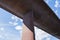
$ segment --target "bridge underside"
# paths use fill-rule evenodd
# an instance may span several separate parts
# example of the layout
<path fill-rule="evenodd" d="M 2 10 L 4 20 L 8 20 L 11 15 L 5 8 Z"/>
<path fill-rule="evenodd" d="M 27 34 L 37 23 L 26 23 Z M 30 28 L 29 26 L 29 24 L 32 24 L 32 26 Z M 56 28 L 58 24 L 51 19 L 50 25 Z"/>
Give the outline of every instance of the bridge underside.
<path fill-rule="evenodd" d="M 0 0 L 0 7 L 3 8 L 8 11 L 17 16 L 18 16 L 18 17 L 23 19 L 23 16 L 27 13 L 32 10 L 34 14 L 34 25 L 43 30 L 54 36 L 58 38 L 60 38 L 60 21 L 54 13 L 44 1 L 39 0 L 35 1 L 37 0 Z"/>

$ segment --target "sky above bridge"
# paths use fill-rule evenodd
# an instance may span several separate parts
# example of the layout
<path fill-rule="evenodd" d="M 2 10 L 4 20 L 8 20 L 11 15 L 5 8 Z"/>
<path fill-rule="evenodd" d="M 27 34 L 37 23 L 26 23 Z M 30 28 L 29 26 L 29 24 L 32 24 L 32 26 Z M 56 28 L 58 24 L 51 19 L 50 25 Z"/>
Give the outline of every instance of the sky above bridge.
<path fill-rule="evenodd" d="M 60 20 L 60 0 L 44 0 L 47 4 L 55 13 Z"/>
<path fill-rule="evenodd" d="M 22 34 L 22 28 L 23 20 L 12 14 L 1 8 L 0 9 L 0 40 L 21 40 Z M 60 40 L 47 33 L 43 31 L 42 30 L 35 27 L 35 30 L 36 40 Z M 60 0 L 43 0 L 48 4 L 46 5 L 50 5 L 49 6 L 55 13 L 60 20 Z"/>

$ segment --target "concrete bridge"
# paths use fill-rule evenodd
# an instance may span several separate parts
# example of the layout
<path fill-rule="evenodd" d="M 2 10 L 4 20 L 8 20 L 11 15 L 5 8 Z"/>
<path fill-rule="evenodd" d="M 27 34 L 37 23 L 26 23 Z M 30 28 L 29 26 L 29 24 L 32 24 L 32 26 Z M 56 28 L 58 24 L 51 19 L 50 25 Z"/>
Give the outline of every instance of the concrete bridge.
<path fill-rule="evenodd" d="M 18 16 L 18 17 L 23 19 L 23 17 L 24 15 L 32 10 L 32 11 L 34 14 L 34 25 L 43 30 L 54 36 L 58 38 L 60 38 L 60 20 L 58 18 L 50 8 L 43 0 L 0 0 L 0 7 L 8 11 L 17 16 Z"/>

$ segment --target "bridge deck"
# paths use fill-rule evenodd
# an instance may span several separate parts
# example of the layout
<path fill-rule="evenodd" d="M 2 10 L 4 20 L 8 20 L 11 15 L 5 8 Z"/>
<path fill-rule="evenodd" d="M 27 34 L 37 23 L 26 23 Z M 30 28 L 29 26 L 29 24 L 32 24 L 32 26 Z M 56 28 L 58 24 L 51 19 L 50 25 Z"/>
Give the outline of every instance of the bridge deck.
<path fill-rule="evenodd" d="M 23 18 L 24 14 L 25 14 L 31 10 L 32 10 L 34 14 L 34 20 L 35 18 L 34 23 L 34 25 L 43 30 L 49 33 L 50 34 L 51 34 L 56 37 L 59 38 L 60 38 L 60 21 L 54 13 L 44 1 L 39 0 L 35 1 L 37 0 L 33 1 L 35 0 L 0 0 L 0 7 L 1 7 L 5 9 L 15 15 L 21 18 Z"/>

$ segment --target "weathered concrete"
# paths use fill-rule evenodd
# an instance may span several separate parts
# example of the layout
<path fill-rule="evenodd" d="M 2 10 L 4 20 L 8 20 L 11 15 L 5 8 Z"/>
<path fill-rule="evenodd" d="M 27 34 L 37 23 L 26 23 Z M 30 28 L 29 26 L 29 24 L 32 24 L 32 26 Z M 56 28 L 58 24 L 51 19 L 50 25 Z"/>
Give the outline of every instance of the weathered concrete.
<path fill-rule="evenodd" d="M 47 32 L 58 38 L 60 38 L 60 21 L 54 13 L 44 1 L 38 0 L 0 0 L 0 7 L 4 8 L 5 9 L 15 15 L 21 18 L 23 18 L 24 14 L 25 14 L 31 10 L 33 11 L 34 15 L 34 23 L 36 27 L 37 25 L 37 27 L 42 29 Z"/>

